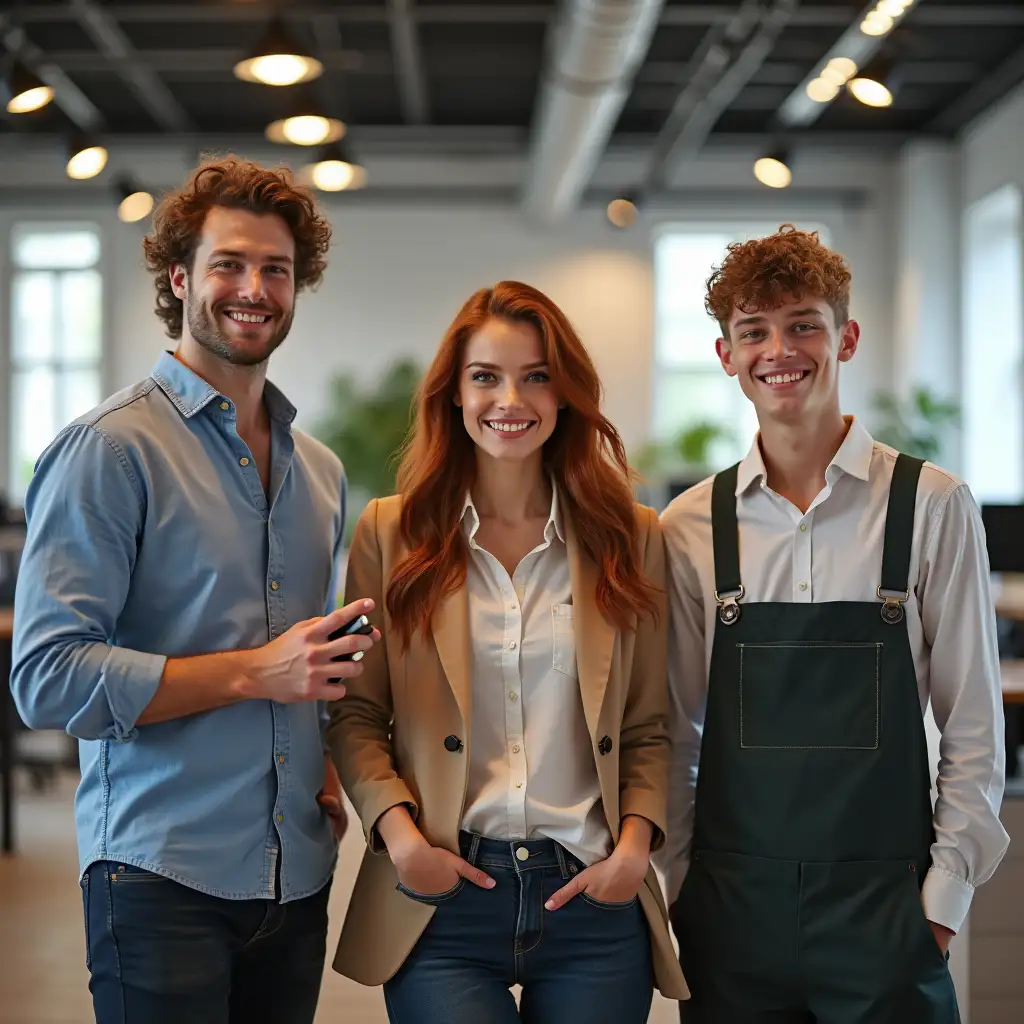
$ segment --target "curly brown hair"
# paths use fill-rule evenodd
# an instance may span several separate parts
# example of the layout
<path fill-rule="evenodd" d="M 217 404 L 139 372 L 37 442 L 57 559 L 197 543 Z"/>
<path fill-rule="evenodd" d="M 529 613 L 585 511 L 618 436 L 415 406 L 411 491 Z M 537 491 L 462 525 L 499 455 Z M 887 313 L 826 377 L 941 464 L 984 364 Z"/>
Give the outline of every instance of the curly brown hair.
<path fill-rule="evenodd" d="M 256 163 L 230 155 L 221 159 L 209 159 L 200 165 L 181 188 L 167 194 L 160 203 L 153 217 L 153 233 L 145 238 L 143 245 L 147 267 L 154 276 L 157 296 L 155 313 L 164 322 L 167 335 L 177 340 L 182 336 L 183 302 L 172 292 L 169 272 L 172 265 L 183 264 L 191 271 L 206 216 L 211 208 L 218 206 L 280 216 L 289 227 L 295 242 L 295 291 L 318 286 L 324 272 L 331 235 L 331 225 L 318 213 L 312 193 L 294 183 L 290 170 L 285 167 L 269 169 Z"/>
<path fill-rule="evenodd" d="M 807 295 L 820 296 L 828 302 L 835 314 L 837 326 L 847 322 L 850 298 L 851 273 L 843 257 L 821 244 L 818 233 L 798 230 L 791 224 L 782 224 L 777 233 L 759 239 L 729 244 L 727 257 L 708 279 L 705 306 L 709 314 L 718 321 L 724 337 L 728 338 L 728 322 L 735 309 L 750 313 L 777 308 L 790 298 L 798 302 Z"/>

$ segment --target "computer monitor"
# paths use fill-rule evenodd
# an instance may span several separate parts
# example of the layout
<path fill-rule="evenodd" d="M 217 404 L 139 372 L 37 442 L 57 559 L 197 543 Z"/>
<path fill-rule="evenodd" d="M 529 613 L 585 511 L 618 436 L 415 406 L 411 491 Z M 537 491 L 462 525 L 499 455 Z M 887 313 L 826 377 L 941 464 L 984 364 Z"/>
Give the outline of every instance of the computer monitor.
<path fill-rule="evenodd" d="M 981 508 L 982 519 L 986 534 L 988 555 L 991 571 L 998 573 L 1024 573 L 1024 505 L 984 504 Z"/>

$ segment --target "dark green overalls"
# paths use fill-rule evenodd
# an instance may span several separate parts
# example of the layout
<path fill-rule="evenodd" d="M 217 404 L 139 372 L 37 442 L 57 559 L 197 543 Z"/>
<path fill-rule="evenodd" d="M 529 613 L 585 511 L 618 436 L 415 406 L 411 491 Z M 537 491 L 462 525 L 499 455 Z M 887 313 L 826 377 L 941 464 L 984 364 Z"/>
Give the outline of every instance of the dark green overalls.
<path fill-rule="evenodd" d="M 934 838 L 926 741 L 903 603 L 909 599 L 909 567 L 920 460 L 899 456 L 890 488 L 878 602 L 743 603 L 735 493 L 738 466 L 715 477 L 712 500 L 713 538 L 718 609 L 697 786 L 692 861 L 672 916 L 692 997 L 680 1010 L 685 1024 L 956 1024 L 960 1018 L 946 961 L 925 919 L 920 894 Z"/>

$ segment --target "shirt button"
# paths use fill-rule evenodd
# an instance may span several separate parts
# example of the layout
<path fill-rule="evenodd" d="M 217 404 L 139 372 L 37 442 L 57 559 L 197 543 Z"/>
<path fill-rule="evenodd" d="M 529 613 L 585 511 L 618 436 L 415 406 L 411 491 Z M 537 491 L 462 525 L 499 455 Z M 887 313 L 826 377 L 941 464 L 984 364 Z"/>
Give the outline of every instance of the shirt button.
<path fill-rule="evenodd" d="M 509 646 L 509 649 L 515 649 L 517 645 L 516 641 L 511 641 L 508 646 Z"/>
<path fill-rule="evenodd" d="M 277 816 L 277 820 L 279 823 L 283 822 L 283 815 L 279 814 Z"/>
<path fill-rule="evenodd" d="M 800 581 L 798 584 L 798 589 L 805 592 L 808 588 L 808 583 L 805 581 Z"/>
<path fill-rule="evenodd" d="M 273 591 L 277 591 L 279 588 L 279 584 L 277 580 L 271 582 L 270 586 Z"/>
<path fill-rule="evenodd" d="M 230 404 L 226 401 L 222 401 L 220 404 L 220 408 L 225 411 L 226 411 L 230 408 Z"/>
<path fill-rule="evenodd" d="M 518 696 L 517 692 L 513 691 L 511 691 L 509 697 L 510 695 L 510 700 L 514 701 L 518 700 Z"/>
<path fill-rule="evenodd" d="M 522 788 L 523 784 L 521 781 L 515 784 L 515 788 L 520 789 Z"/>
<path fill-rule="evenodd" d="M 284 764 L 285 762 L 285 756 L 283 755 L 279 755 L 278 758 L 279 763 Z"/>
<path fill-rule="evenodd" d="M 243 467 L 248 465 L 250 460 L 246 457 L 240 457 L 239 464 Z"/>
<path fill-rule="evenodd" d="M 513 753 L 519 754 L 521 748 L 519 744 L 518 743 L 513 745 L 512 749 Z"/>
<path fill-rule="evenodd" d="M 805 523 L 801 523 L 799 528 L 801 532 L 807 532 L 808 528 L 807 524 Z"/>

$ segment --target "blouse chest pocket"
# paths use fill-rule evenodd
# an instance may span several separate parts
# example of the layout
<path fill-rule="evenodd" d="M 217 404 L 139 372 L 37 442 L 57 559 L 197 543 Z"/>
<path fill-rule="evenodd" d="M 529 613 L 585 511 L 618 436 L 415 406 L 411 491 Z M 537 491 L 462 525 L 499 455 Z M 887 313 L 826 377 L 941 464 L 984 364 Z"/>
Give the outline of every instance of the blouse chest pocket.
<path fill-rule="evenodd" d="M 576 656 L 576 640 L 572 605 L 552 605 L 552 626 L 553 636 L 552 663 L 554 669 L 574 679 L 578 679 L 578 672 Z"/>

